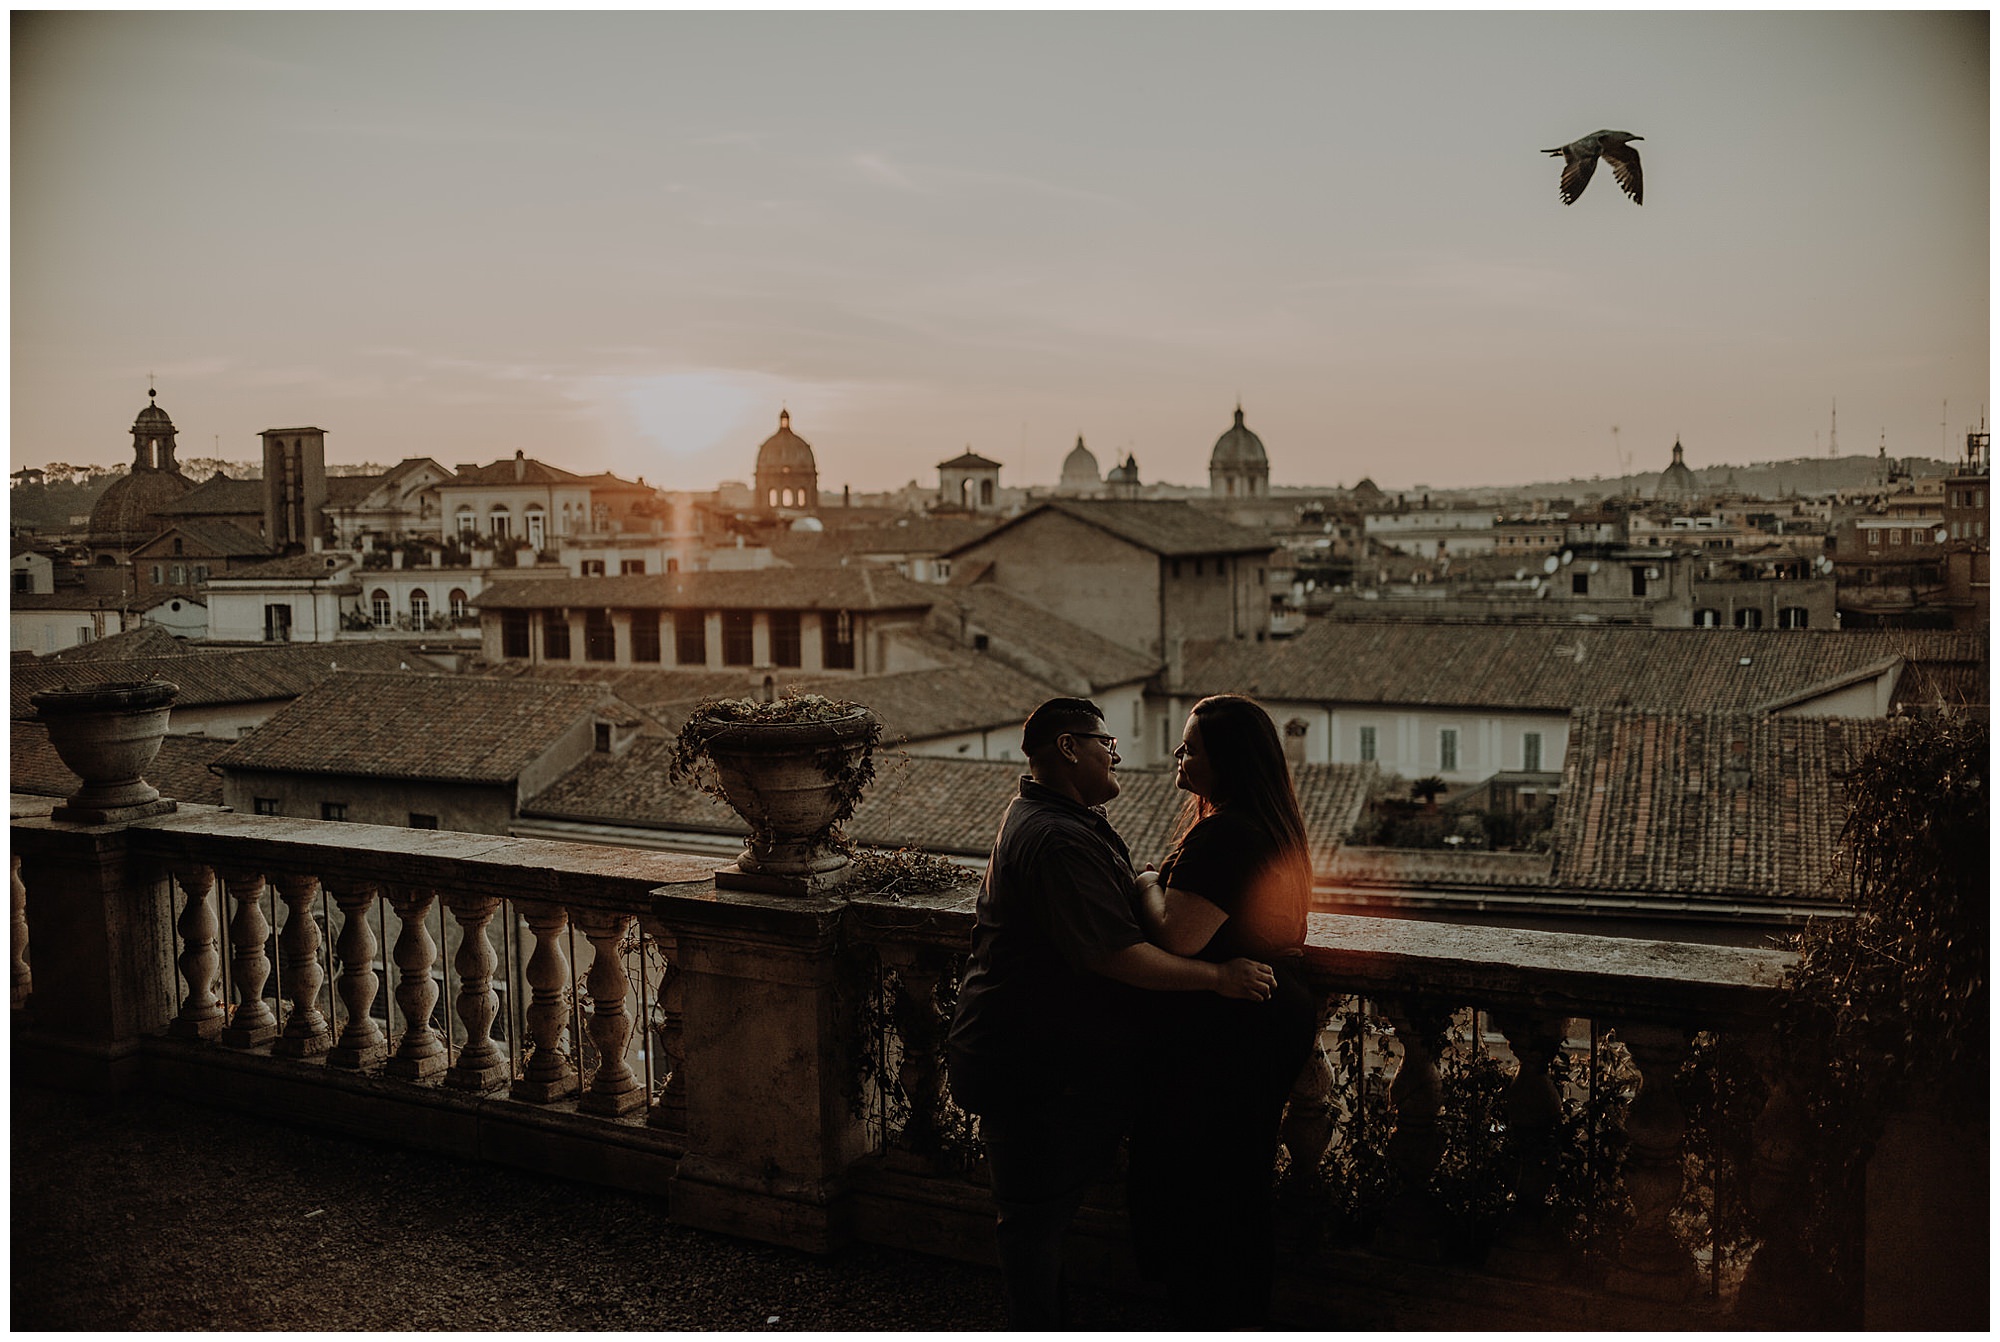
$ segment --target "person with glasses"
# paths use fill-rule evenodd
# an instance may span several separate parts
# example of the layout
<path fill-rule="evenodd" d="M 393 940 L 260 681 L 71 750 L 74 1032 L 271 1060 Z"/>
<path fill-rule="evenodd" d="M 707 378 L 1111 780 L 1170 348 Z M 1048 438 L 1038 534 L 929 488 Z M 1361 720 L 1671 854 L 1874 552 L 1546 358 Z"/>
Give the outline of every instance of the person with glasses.
<path fill-rule="evenodd" d="M 1068 1228 L 1088 1186 L 1109 1169 L 1117 1143 L 1132 1121 L 1139 1057 L 1161 998 L 1199 995 L 1253 1002 L 1270 994 L 1276 982 L 1271 967 L 1247 956 L 1205 959 L 1173 954 L 1148 941 L 1133 899 L 1136 878 L 1128 848 L 1104 815 L 1103 806 L 1119 794 L 1117 741 L 1090 700 L 1060 697 L 1040 705 L 1025 721 L 1021 747 L 1030 767 L 1001 822 L 978 897 L 970 957 L 946 1046 L 951 1092 L 962 1108 L 979 1116 L 997 1212 L 997 1237 L 1010 1325 L 1025 1330 L 1063 1327 L 1062 1258 Z"/>
<path fill-rule="evenodd" d="M 1247 956 L 1274 967 L 1274 991 L 1251 1000 L 1185 996 L 1164 1002 L 1162 1027 L 1151 1033 L 1139 1113 L 1131 1136 L 1127 1197 L 1135 1249 L 1148 1276 L 1160 1280 L 1189 1327 L 1258 1328 L 1267 1322 L 1272 1282 L 1274 1165 L 1283 1108 L 1317 1031 L 1317 1001 L 1304 982 L 1302 949 L 1311 890 L 1311 869 L 1303 822 L 1276 727 L 1262 707 L 1245 697 L 1218 694 L 1195 703 L 1176 754 L 1176 785 L 1188 794 L 1173 842 L 1157 873 L 1142 871 L 1138 891 L 1142 923 L 1164 951 L 1216 963 Z"/>

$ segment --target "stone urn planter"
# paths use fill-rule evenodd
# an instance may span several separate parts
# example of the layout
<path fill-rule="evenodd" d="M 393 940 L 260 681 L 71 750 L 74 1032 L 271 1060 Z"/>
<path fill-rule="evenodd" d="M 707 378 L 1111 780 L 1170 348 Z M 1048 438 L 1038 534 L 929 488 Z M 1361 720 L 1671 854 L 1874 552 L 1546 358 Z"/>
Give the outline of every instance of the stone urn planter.
<path fill-rule="evenodd" d="M 879 720 L 864 706 L 812 696 L 792 696 L 764 703 L 747 700 L 713 701 L 697 707 L 676 743 L 673 772 L 729 804 L 750 826 L 749 844 L 733 865 L 716 873 L 719 887 L 807 895 L 842 884 L 850 858 L 839 832 L 874 775 L 872 752 L 882 732 Z"/>
<path fill-rule="evenodd" d="M 155 759 L 167 731 L 170 711 L 179 687 L 161 679 L 58 688 L 35 693 L 30 697 L 54 749 L 67 768 L 83 781 L 83 787 L 52 812 L 53 819 L 95 824 L 118 823 L 175 810 L 176 806 L 141 776 Z"/>

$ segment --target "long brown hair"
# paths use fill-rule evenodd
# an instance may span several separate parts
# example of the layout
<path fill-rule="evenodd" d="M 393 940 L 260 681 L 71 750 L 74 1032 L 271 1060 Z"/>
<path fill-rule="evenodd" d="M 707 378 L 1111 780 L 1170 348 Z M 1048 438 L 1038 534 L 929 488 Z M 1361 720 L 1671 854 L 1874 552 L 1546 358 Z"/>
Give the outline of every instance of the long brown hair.
<path fill-rule="evenodd" d="M 1312 871 L 1304 824 L 1277 729 L 1265 709 L 1245 696 L 1226 694 L 1206 697 L 1193 705 L 1192 714 L 1200 730 L 1201 746 L 1210 768 L 1213 797 L 1205 798 L 1190 793 L 1174 828 L 1172 849 L 1178 851 L 1186 836 L 1201 819 L 1221 810 L 1267 834 L 1277 855 L 1260 879 L 1302 914 L 1310 906 Z"/>

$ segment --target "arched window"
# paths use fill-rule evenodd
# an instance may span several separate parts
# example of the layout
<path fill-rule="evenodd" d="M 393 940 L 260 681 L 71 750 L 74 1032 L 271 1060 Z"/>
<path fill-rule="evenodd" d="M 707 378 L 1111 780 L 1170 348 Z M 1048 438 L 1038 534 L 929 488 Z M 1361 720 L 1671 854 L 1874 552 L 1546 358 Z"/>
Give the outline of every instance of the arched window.
<path fill-rule="evenodd" d="M 460 505 L 455 511 L 455 531 L 460 536 L 470 536 L 476 532 L 477 523 L 474 509 L 468 505 Z"/>
<path fill-rule="evenodd" d="M 785 507 L 789 507 L 793 506 L 793 491 L 788 488 L 781 491 L 781 506 Z"/>
<path fill-rule="evenodd" d="M 414 589 L 409 596 L 410 612 L 413 626 L 419 629 L 423 628 L 430 618 L 430 602 L 425 589 Z"/>
<path fill-rule="evenodd" d="M 455 588 L 449 592 L 449 606 L 451 618 L 454 622 L 464 620 L 467 616 L 467 594 L 463 589 Z"/>
<path fill-rule="evenodd" d="M 386 590 L 378 588 L 371 593 L 371 611 L 373 624 L 378 627 L 388 627 L 393 621 L 393 612 L 390 598 Z"/>

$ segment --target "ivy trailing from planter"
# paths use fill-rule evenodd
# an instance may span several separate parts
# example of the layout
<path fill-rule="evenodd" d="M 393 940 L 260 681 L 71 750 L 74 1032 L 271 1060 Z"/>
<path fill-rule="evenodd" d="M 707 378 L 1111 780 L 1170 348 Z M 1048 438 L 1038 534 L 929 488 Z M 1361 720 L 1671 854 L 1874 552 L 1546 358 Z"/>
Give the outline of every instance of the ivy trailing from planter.
<path fill-rule="evenodd" d="M 866 709 L 855 702 L 789 691 L 769 701 L 740 698 L 707 698 L 699 702 L 679 731 L 668 754 L 667 767 L 671 778 L 691 785 L 728 806 L 729 800 L 707 747 L 717 731 L 727 726 L 791 725 L 846 722 Z M 837 830 L 851 815 L 876 775 L 874 753 L 883 733 L 881 723 L 871 715 L 861 735 L 843 745 L 814 753 L 813 763 L 834 788 L 837 801 L 832 820 L 813 838 L 828 838 L 843 849 L 847 843 Z"/>

